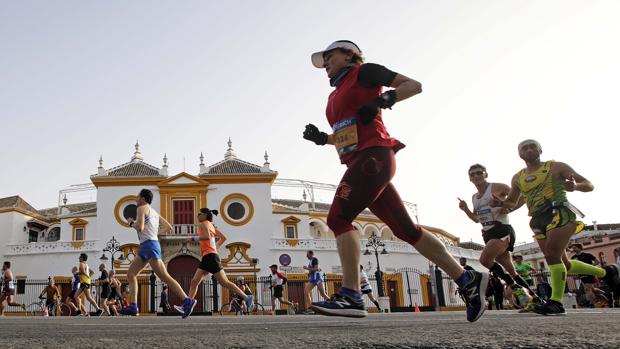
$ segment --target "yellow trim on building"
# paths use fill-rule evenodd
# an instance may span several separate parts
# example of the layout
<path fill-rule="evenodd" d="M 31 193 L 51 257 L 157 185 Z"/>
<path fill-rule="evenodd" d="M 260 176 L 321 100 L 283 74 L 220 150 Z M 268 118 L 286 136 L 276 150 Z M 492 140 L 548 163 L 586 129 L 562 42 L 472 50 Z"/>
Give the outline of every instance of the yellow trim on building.
<path fill-rule="evenodd" d="M 243 194 L 239 193 L 233 193 L 228 195 L 221 201 L 220 208 L 221 217 L 229 224 L 235 226 L 241 226 L 246 224 L 252 219 L 254 212 L 254 208 L 252 202 L 249 197 Z M 244 219 L 240 220 L 235 220 L 229 217 L 225 209 L 228 203 L 235 199 L 244 200 L 248 207 L 248 211 Z"/>
<path fill-rule="evenodd" d="M 156 186 L 162 181 L 163 177 L 91 177 L 92 183 L 97 187 L 122 186 Z"/>
<path fill-rule="evenodd" d="M 214 175 L 200 176 L 201 179 L 206 181 L 209 183 L 220 184 L 224 183 L 225 184 L 253 183 L 268 183 L 272 184 L 275 180 L 277 176 L 277 172 L 273 174 L 247 175 Z"/>
<path fill-rule="evenodd" d="M 9 208 L 0 208 L 0 213 L 15 212 L 34 218 L 44 221 L 48 223 L 52 222 L 53 221 L 48 218 L 31 212 L 20 208 L 11 207 Z"/>

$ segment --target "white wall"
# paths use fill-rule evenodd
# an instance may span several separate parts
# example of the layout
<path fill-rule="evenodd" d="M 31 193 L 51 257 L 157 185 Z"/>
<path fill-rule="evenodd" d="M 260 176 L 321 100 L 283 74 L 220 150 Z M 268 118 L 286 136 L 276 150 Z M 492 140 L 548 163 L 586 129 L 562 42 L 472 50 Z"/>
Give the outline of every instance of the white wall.
<path fill-rule="evenodd" d="M 153 197 L 152 206 L 156 211 L 160 212 L 160 196 L 158 187 L 154 186 L 149 186 L 145 187 L 139 186 L 127 186 L 123 187 L 99 187 L 97 193 L 97 221 L 96 225 L 97 231 L 96 239 L 100 239 L 100 247 L 103 248 L 106 242 L 114 236 L 121 244 L 132 243 L 138 243 L 138 239 L 135 230 L 121 225 L 116 221 L 114 209 L 117 203 L 121 198 L 130 195 L 137 195 L 140 190 L 144 188 L 149 189 L 153 192 Z"/>
<path fill-rule="evenodd" d="M 70 252 L 68 253 L 61 253 L 34 255 L 16 255 L 6 258 L 12 262 L 12 270 L 14 275 L 26 275 L 28 279 L 46 279 L 50 276 L 71 276 L 71 267 L 79 265 L 78 259 L 80 252 Z M 91 269 L 94 269 L 97 273 L 100 262 L 99 257 L 101 256 L 101 252 L 94 251 L 86 252 L 88 256 L 88 263 Z"/>

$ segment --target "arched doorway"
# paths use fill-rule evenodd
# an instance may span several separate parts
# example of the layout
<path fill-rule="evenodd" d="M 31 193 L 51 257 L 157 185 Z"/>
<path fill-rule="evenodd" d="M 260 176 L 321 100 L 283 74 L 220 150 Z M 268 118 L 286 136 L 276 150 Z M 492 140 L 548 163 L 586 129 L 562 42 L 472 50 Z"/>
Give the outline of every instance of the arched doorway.
<path fill-rule="evenodd" d="M 168 264 L 167 269 L 169 273 L 180 285 L 187 294 L 190 288 L 191 280 L 199 264 L 199 260 L 189 255 L 183 255 L 173 258 Z M 203 300 L 203 294 L 204 282 L 198 289 L 198 292 L 196 296 L 197 302 L 194 312 L 203 312 L 206 300 Z M 168 289 L 169 299 L 170 305 L 183 305 L 183 300 L 171 291 L 170 287 Z"/>

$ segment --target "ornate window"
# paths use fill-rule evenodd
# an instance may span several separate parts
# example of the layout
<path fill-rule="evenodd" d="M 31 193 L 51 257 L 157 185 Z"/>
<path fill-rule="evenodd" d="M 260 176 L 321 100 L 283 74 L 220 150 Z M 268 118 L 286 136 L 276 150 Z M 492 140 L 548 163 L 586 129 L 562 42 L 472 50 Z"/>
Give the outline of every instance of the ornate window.
<path fill-rule="evenodd" d="M 222 201 L 220 208 L 221 217 L 230 225 L 238 226 L 247 224 L 253 216 L 254 210 L 252 202 L 249 197 L 239 193 L 234 193 L 225 197 Z"/>
<path fill-rule="evenodd" d="M 73 233 L 72 231 L 72 240 L 75 241 L 82 241 L 86 240 L 86 226 L 89 222 L 85 220 L 80 218 L 77 218 L 73 220 L 68 223 L 72 226 Z"/>
<path fill-rule="evenodd" d="M 289 216 L 281 221 L 283 223 L 284 227 L 284 233 L 285 239 L 298 239 L 298 224 L 301 220 L 293 216 Z"/>
<path fill-rule="evenodd" d="M 129 195 L 124 197 L 123 197 L 116 203 L 114 211 L 115 217 L 119 224 L 125 227 L 129 227 L 128 222 L 128 218 L 136 218 L 137 214 L 136 195 Z"/>

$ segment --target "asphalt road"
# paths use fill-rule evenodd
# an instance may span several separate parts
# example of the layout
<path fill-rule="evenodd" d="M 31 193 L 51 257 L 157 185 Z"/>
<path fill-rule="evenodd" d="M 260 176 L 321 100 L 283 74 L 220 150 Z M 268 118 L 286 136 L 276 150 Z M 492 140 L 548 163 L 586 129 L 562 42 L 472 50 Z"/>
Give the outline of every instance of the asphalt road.
<path fill-rule="evenodd" d="M 610 309 L 594 309 L 590 310 L 571 310 L 566 317 L 546 317 L 533 314 L 519 314 L 513 311 L 489 311 L 476 323 L 468 323 L 463 312 L 372 314 L 362 319 L 351 319 L 314 315 L 237 317 L 233 316 L 194 316 L 185 320 L 175 317 L 110 317 L 92 318 L 74 317 L 48 318 L 6 317 L 0 318 L 0 348 L 202 348 L 321 348 L 460 348 L 620 348 L 620 310 Z"/>

